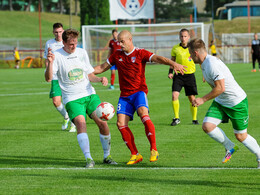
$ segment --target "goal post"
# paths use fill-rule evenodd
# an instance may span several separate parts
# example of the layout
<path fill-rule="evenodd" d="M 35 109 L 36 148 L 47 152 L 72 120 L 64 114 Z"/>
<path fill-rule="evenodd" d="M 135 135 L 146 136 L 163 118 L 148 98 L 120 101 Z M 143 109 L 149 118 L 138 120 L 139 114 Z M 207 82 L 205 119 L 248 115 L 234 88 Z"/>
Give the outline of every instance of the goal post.
<path fill-rule="evenodd" d="M 179 31 L 184 28 L 189 29 L 192 38 L 200 38 L 205 41 L 205 44 L 208 45 L 208 39 L 209 27 L 205 28 L 205 23 L 166 23 L 164 24 L 143 24 L 121 25 L 82 25 L 82 46 L 87 52 L 89 56 L 91 64 L 94 66 L 104 62 L 107 58 L 108 52 L 108 45 L 111 38 L 112 40 L 112 30 L 117 28 L 118 32 L 123 30 L 127 30 L 131 32 L 133 36 L 133 42 L 135 47 L 147 49 L 147 50 L 159 55 L 169 58 L 171 58 L 170 54 L 172 47 L 180 42 L 179 37 Z"/>

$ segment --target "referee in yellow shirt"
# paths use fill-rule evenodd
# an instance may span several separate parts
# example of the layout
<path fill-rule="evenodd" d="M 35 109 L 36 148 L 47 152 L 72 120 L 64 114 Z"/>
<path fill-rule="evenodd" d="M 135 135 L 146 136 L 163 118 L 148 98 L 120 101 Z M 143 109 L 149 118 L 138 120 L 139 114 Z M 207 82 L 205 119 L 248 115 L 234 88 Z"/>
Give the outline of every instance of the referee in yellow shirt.
<path fill-rule="evenodd" d="M 183 65 L 187 66 L 186 70 L 187 70 L 184 75 L 178 74 L 179 75 L 174 74 L 173 76 L 173 69 L 169 69 L 168 79 L 173 79 L 172 88 L 172 105 L 174 113 L 174 117 L 172 121 L 171 126 L 175 126 L 179 124 L 180 123 L 179 110 L 180 106 L 179 99 L 179 95 L 182 88 L 184 87 L 186 96 L 188 96 L 188 98 L 190 102 L 190 108 L 192 116 L 192 124 L 196 125 L 199 124 L 197 118 L 197 107 L 193 107 L 191 103 L 195 98 L 195 95 L 198 95 L 195 74 L 194 76 L 195 70 L 196 70 L 195 65 L 190 55 L 187 45 L 189 41 L 190 37 L 189 30 L 185 29 L 181 29 L 180 33 L 179 34 L 181 43 L 174 46 L 173 47 L 171 53 L 171 59 L 176 62 Z"/>

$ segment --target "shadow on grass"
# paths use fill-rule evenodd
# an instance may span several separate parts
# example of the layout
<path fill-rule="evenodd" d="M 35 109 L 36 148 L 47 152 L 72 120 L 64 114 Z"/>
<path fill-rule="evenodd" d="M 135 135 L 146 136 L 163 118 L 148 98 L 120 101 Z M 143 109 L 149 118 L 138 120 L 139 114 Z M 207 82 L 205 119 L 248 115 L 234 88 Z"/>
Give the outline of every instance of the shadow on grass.
<path fill-rule="evenodd" d="M 52 166 L 57 166 L 76 167 L 81 167 L 85 166 L 85 162 L 84 159 L 80 160 L 75 159 L 57 158 L 48 157 L 32 156 L 17 156 L 1 155 L 0 158 L 0 163 L 3 167 L 3 165 L 7 165 L 9 167 L 18 167 L 16 166 L 22 167 L 27 166 L 33 167 Z"/>

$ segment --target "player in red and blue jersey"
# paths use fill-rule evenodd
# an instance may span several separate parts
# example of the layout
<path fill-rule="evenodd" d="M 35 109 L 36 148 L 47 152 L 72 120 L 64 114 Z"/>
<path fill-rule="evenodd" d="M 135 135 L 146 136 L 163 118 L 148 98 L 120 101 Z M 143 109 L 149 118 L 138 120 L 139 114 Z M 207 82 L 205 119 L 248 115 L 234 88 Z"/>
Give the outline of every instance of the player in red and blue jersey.
<path fill-rule="evenodd" d="M 167 58 L 156 55 L 144 49 L 135 48 L 132 41 L 132 36 L 130 32 L 126 30 L 119 32 L 118 39 L 122 50 L 118 50 L 108 58 L 106 62 L 101 65 L 95 67 L 94 74 L 99 74 L 109 69 L 114 63 L 117 67 L 119 76 L 119 83 L 121 92 L 117 108 L 117 126 L 121 134 L 124 141 L 131 152 L 131 158 L 127 164 L 130 165 L 143 161 L 142 155 L 138 151 L 135 144 L 133 134 L 128 126 L 128 121 L 133 120 L 133 116 L 136 110 L 145 128 L 146 135 L 150 143 L 150 149 L 151 153 L 150 158 L 150 162 L 157 161 L 159 154 L 156 147 L 155 128 L 149 116 L 149 110 L 147 98 L 148 89 L 146 84 L 145 73 L 145 67 L 147 62 L 154 62 L 171 66 L 177 75 L 178 70 L 182 75 L 186 70 L 183 66 Z"/>
<path fill-rule="evenodd" d="M 110 40 L 109 45 L 109 49 L 108 58 L 114 53 L 116 52 L 114 51 L 121 50 L 121 47 L 117 37 L 118 37 L 118 33 L 116 29 L 113 29 L 112 32 L 113 39 Z M 116 65 L 114 65 L 110 68 L 111 72 L 111 84 L 109 88 L 110 89 L 114 89 L 115 73 L 117 69 Z"/>

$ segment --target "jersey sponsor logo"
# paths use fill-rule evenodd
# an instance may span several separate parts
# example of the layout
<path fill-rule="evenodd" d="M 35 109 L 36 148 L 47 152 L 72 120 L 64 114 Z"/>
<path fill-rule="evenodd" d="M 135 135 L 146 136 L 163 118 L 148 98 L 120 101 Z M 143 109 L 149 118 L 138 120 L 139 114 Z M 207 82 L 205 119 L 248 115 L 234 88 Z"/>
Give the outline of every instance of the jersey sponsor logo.
<path fill-rule="evenodd" d="M 192 58 L 190 57 L 189 56 L 188 61 L 192 61 Z"/>
<path fill-rule="evenodd" d="M 244 124 L 247 124 L 249 119 L 249 117 L 248 115 L 245 119 L 244 117 Z"/>
<path fill-rule="evenodd" d="M 74 69 L 69 72 L 68 74 L 69 80 L 74 81 L 78 81 L 82 79 L 83 79 L 83 70 L 78 68 L 79 69 Z"/>
<path fill-rule="evenodd" d="M 135 63 L 136 59 L 136 57 L 131 57 L 131 62 L 134 63 Z"/>
<path fill-rule="evenodd" d="M 121 6 L 124 11 L 133 16 L 137 15 L 145 6 L 144 6 L 148 0 L 118 0 L 119 5 Z"/>
<path fill-rule="evenodd" d="M 74 57 L 69 57 L 66 59 L 74 59 L 78 57 L 76 56 L 72 56 Z"/>

